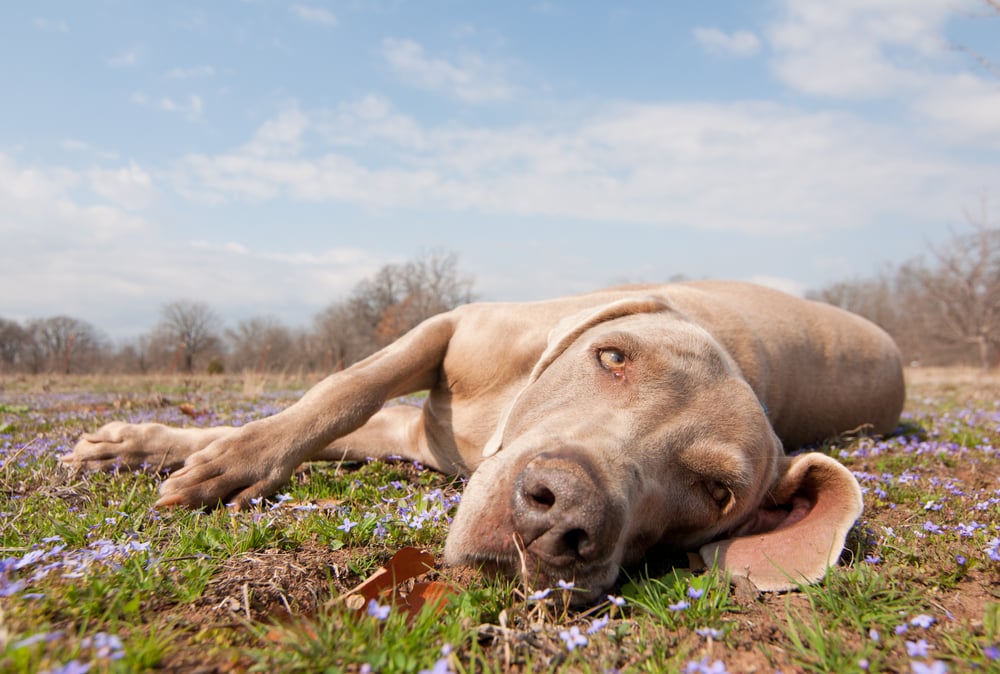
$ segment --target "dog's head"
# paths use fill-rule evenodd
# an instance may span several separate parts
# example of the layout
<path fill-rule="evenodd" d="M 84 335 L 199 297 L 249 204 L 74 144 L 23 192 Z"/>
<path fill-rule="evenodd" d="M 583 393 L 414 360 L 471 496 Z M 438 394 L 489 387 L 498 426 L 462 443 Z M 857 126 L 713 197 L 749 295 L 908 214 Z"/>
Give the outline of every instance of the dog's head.
<path fill-rule="evenodd" d="M 574 581 L 582 600 L 597 597 L 615 582 L 620 566 L 636 563 L 653 545 L 700 552 L 735 575 L 746 575 L 761 589 L 786 589 L 800 582 L 818 580 L 840 553 L 847 530 L 861 512 L 860 491 L 852 475 L 835 461 L 815 453 L 787 459 L 758 398 L 742 377 L 737 365 L 713 337 L 658 298 L 622 300 L 570 317 L 558 325 L 524 388 L 515 397 L 483 453 L 488 456 L 471 477 L 446 544 L 446 560 L 453 564 L 486 564 L 512 574 L 523 573 L 532 588 L 551 587 L 559 580 Z"/>

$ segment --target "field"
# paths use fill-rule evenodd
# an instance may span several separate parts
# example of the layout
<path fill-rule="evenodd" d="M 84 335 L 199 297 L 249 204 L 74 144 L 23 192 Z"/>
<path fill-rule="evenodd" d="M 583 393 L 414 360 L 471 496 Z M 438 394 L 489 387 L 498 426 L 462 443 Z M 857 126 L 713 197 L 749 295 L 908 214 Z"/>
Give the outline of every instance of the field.
<path fill-rule="evenodd" d="M 418 580 L 437 580 L 445 598 L 411 614 L 386 597 L 356 608 L 342 597 L 408 545 L 430 551 L 439 562 L 449 519 L 461 496 L 461 482 L 404 462 L 306 466 L 284 492 L 246 512 L 153 510 L 158 476 L 143 473 L 83 474 L 70 472 L 56 463 L 81 433 L 114 419 L 191 425 L 238 424 L 285 408 L 312 382 L 261 378 L 0 378 L 0 672 L 454 671 L 905 672 L 1000 672 L 1000 378 L 967 371 L 912 371 L 902 434 L 886 439 L 852 438 L 822 447 L 854 471 L 865 493 L 865 512 L 852 534 L 842 562 L 819 585 L 784 594 L 760 595 L 711 571 L 657 566 L 630 570 L 608 600 L 583 610 L 567 608 L 573 587 L 528 594 L 513 582 L 438 566 Z M 400 595 L 418 596 L 407 581 L 399 586 Z"/>

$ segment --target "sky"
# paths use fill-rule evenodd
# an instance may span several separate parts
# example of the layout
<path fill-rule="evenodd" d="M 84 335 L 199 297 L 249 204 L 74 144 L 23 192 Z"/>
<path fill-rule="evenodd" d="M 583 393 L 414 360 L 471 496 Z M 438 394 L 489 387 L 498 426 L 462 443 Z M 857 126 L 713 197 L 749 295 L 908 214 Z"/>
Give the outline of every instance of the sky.
<path fill-rule="evenodd" d="M 986 205 L 993 226 L 1000 226 L 1000 12 L 989 0 L 721 0 L 709 3 L 569 1 L 451 2 L 443 0 L 154 2 L 43 0 L 2 4 L 0 23 L 0 317 L 19 321 L 63 314 L 88 321 L 115 339 L 132 338 L 154 326 L 165 303 L 184 298 L 206 303 L 229 324 L 262 314 L 299 327 L 382 266 L 434 252 L 454 252 L 482 300 L 537 300 L 627 282 L 661 282 L 678 275 L 755 281 L 800 294 L 840 281 L 870 277 L 918 255 L 966 226 L 966 215 Z"/>

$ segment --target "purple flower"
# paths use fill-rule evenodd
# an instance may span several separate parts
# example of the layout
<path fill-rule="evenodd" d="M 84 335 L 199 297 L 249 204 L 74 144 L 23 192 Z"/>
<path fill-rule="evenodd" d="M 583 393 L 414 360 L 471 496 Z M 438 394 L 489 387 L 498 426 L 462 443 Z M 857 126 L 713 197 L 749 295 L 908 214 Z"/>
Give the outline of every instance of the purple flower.
<path fill-rule="evenodd" d="M 446 644 L 441 650 L 442 657 L 439 658 L 430 669 L 420 670 L 419 674 L 454 674 L 454 671 L 451 666 L 448 656 L 451 652 L 452 648 L 449 644 Z"/>
<path fill-rule="evenodd" d="M 604 629 L 609 623 L 609 617 L 605 616 L 592 620 L 591 624 L 586 631 L 588 635 L 592 635 Z"/>
<path fill-rule="evenodd" d="M 582 634 L 578 626 L 574 626 L 567 630 L 560 631 L 559 636 L 566 644 L 567 650 L 572 651 L 576 648 L 585 646 L 589 643 L 587 637 Z"/>
<path fill-rule="evenodd" d="M 690 603 L 684 600 L 681 600 L 676 603 L 668 605 L 668 608 L 672 611 L 682 611 L 690 607 Z"/>
<path fill-rule="evenodd" d="M 345 516 L 342 524 L 336 528 L 345 532 L 345 533 L 349 533 L 352 529 L 358 525 L 358 522 L 352 522 L 349 518 Z"/>
<path fill-rule="evenodd" d="M 873 642 L 878 643 L 880 642 L 880 634 L 876 629 L 872 628 L 869 633 L 869 637 Z"/>
<path fill-rule="evenodd" d="M 910 657 L 928 657 L 929 645 L 927 641 L 923 639 L 915 642 L 913 641 L 905 641 L 907 652 Z"/>
<path fill-rule="evenodd" d="M 928 521 L 923 524 L 922 528 L 926 531 L 930 533 L 935 534 L 941 533 L 944 529 L 939 525 Z"/>
<path fill-rule="evenodd" d="M 943 661 L 935 660 L 928 664 L 917 661 L 911 661 L 911 670 L 912 674 L 945 674 L 949 671 L 946 665 Z"/>
<path fill-rule="evenodd" d="M 545 589 L 535 592 L 528 596 L 528 601 L 539 601 L 543 600 L 548 597 L 551 591 L 550 587 Z"/>
<path fill-rule="evenodd" d="M 390 611 L 390 605 L 380 606 L 375 599 L 370 599 L 367 609 L 368 615 L 373 617 L 380 621 L 386 620 Z"/>
<path fill-rule="evenodd" d="M 48 671 L 44 674 L 84 674 L 89 671 L 91 666 L 90 663 L 81 663 L 74 659 L 62 666 Z"/>
<path fill-rule="evenodd" d="M 864 658 L 858 661 L 858 666 L 860 670 L 866 671 L 870 668 L 870 663 L 868 659 Z"/>
<path fill-rule="evenodd" d="M 620 608 L 624 607 L 627 601 L 622 597 L 608 594 L 607 597 L 610 603 Z"/>
<path fill-rule="evenodd" d="M 986 658 L 992 661 L 1000 660 L 1000 649 L 995 645 L 983 648 L 983 653 Z"/>
<path fill-rule="evenodd" d="M 928 628 L 935 623 L 935 618 L 929 615 L 924 614 L 920 614 L 910 620 L 910 625 L 916 626 L 924 628 Z"/>
<path fill-rule="evenodd" d="M 710 664 L 708 662 L 708 655 L 698 661 L 693 660 L 688 662 L 684 671 L 688 674 L 728 674 L 724 664 L 721 660 L 717 660 Z"/>
<path fill-rule="evenodd" d="M 701 598 L 704 594 L 704 590 L 697 589 L 693 587 L 689 587 L 687 591 L 687 596 L 692 599 L 697 599 Z"/>
<path fill-rule="evenodd" d="M 13 649 L 18 649 L 33 645 L 40 642 L 49 642 L 58 639 L 63 635 L 62 631 L 57 631 L 53 632 L 41 632 L 14 643 L 11 647 Z"/>
<path fill-rule="evenodd" d="M 993 561 L 1000 562 L 1000 538 L 994 538 L 990 541 L 989 541 L 985 550 L 989 558 Z"/>
<path fill-rule="evenodd" d="M 704 628 L 698 628 L 694 631 L 700 636 L 707 639 L 721 640 L 724 636 L 724 632 L 722 630 L 706 627 Z"/>
<path fill-rule="evenodd" d="M 560 589 L 565 590 L 570 590 L 574 588 L 575 584 L 573 581 L 565 581 L 560 578 L 557 582 Z"/>

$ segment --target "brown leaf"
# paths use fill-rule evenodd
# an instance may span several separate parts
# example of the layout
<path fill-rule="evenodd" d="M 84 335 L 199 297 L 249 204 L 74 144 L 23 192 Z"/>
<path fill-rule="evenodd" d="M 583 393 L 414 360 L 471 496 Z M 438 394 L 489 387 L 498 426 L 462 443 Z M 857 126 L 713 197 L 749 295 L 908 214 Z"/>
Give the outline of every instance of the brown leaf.
<path fill-rule="evenodd" d="M 400 583 L 433 570 L 433 564 L 434 560 L 431 554 L 412 547 L 405 547 L 394 554 L 387 564 L 376 571 L 363 582 L 341 597 L 345 599 L 353 595 L 359 595 L 365 600 L 362 608 L 367 605 L 370 600 L 379 597 L 384 591 L 393 589 Z"/>

